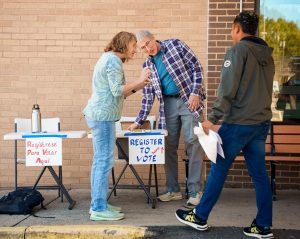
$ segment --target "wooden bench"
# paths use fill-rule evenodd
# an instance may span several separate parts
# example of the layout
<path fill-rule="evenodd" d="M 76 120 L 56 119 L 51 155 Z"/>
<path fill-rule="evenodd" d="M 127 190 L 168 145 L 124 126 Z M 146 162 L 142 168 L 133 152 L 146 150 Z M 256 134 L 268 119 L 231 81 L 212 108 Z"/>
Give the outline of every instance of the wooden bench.
<path fill-rule="evenodd" d="M 269 134 L 266 143 L 266 161 L 270 161 L 271 171 L 271 189 L 272 187 L 273 200 L 277 200 L 276 193 L 276 162 L 300 162 L 300 125 L 295 125 L 291 124 L 288 125 L 282 122 L 272 122 L 270 128 Z"/>
<path fill-rule="evenodd" d="M 276 187 L 276 166 L 277 162 L 300 162 L 300 125 L 294 124 L 288 124 L 281 122 L 272 122 L 270 128 L 268 136 L 266 142 L 266 161 L 270 162 L 271 173 L 270 178 L 271 176 L 271 185 L 273 197 L 273 200 L 277 200 Z M 188 158 L 182 158 L 185 163 L 186 180 L 188 176 Z M 244 160 L 242 151 L 238 156 L 235 161 L 240 161 Z M 204 161 L 209 161 L 206 157 Z"/>

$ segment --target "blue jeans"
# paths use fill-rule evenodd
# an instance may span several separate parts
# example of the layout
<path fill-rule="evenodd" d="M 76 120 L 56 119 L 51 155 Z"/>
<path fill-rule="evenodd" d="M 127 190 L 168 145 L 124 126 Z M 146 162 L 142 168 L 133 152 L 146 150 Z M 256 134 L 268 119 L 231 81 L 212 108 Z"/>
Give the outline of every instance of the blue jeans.
<path fill-rule="evenodd" d="M 115 132 L 115 122 L 111 121 L 97 121 L 86 118 L 86 121 L 89 128 L 92 129 L 93 141 L 93 152 L 94 150 L 93 161 L 91 171 L 91 207 L 93 211 L 102 211 L 107 210 L 107 196 L 109 184 L 109 174 L 114 164 L 114 149 L 116 137 Z"/>
<path fill-rule="evenodd" d="M 232 163 L 242 149 L 248 170 L 248 171 L 254 183 L 256 194 L 256 202 L 258 211 L 256 217 L 256 221 L 259 226 L 268 227 L 272 227 L 272 194 L 268 176 L 266 171 L 265 160 L 265 143 L 270 124 L 270 122 L 269 121 L 258 124 L 252 125 L 240 125 L 223 123 L 218 133 L 222 139 L 225 158 L 218 156 L 216 164 L 212 163 L 205 190 L 200 202 L 196 208 L 196 215 L 205 220 L 207 220 L 210 213 L 213 207 L 217 201 L 220 195 L 230 167 L 231 167 Z"/>

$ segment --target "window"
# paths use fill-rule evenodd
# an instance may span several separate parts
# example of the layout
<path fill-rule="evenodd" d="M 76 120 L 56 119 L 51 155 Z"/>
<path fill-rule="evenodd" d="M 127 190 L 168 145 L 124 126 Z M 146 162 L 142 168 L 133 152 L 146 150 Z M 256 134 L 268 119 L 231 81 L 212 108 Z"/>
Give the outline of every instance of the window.
<path fill-rule="evenodd" d="M 259 36 L 267 42 L 269 46 L 273 48 L 273 55 L 275 63 L 275 74 L 273 88 L 274 91 L 272 107 L 273 113 L 273 120 L 280 121 L 295 121 L 300 122 L 300 0 L 259 0 L 260 15 Z"/>

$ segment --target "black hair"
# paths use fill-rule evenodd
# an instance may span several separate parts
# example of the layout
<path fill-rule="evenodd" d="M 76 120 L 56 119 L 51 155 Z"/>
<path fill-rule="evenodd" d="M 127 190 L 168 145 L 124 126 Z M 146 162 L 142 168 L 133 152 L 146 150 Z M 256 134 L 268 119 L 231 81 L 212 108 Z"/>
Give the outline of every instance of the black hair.
<path fill-rule="evenodd" d="M 236 16 L 233 23 L 235 24 L 239 24 L 242 28 L 243 32 L 251 35 L 255 35 L 258 27 L 259 19 L 258 15 L 255 12 L 251 11 L 242 11 Z"/>

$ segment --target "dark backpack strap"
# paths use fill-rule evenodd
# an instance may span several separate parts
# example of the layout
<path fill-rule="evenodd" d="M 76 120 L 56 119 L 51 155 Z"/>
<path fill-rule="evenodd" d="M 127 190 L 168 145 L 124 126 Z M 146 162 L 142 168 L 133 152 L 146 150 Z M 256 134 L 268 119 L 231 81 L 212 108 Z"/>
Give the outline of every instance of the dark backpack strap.
<path fill-rule="evenodd" d="M 47 210 L 47 209 L 44 205 L 42 200 L 41 204 L 41 208 L 45 210 Z"/>
<path fill-rule="evenodd" d="M 32 211 L 30 214 L 31 215 L 34 217 L 41 218 L 50 218 L 54 219 L 56 217 L 52 216 L 39 216 L 35 214 L 36 213 Z M 42 200 L 41 205 L 41 209 L 46 210 L 48 209 L 44 206 L 43 201 Z M 38 212 L 40 209 L 37 211 Z"/>
<path fill-rule="evenodd" d="M 30 215 L 34 217 L 41 218 L 46 218 L 53 219 L 56 217 L 52 216 L 42 216 L 36 215 L 33 211 Z"/>

